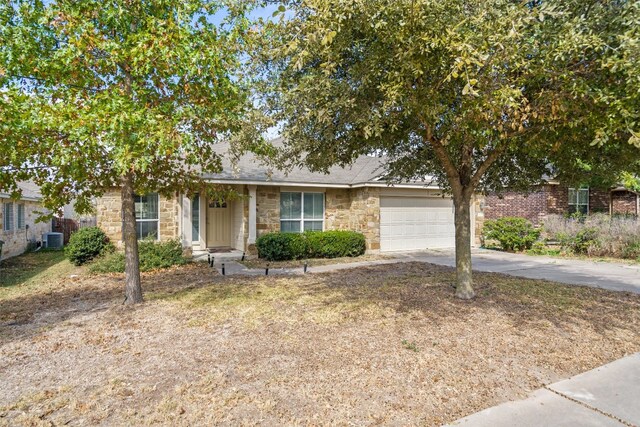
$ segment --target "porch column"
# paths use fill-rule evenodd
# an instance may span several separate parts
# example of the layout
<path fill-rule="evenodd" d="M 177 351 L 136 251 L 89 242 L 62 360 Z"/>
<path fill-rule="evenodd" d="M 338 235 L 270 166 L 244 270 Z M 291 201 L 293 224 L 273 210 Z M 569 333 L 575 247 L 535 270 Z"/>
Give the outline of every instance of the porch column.
<path fill-rule="evenodd" d="M 256 193 L 257 185 L 248 185 L 249 196 L 248 223 L 249 230 L 248 241 L 248 245 L 255 244 L 256 240 L 256 224 L 257 206 Z"/>
<path fill-rule="evenodd" d="M 191 199 L 183 195 L 182 200 L 182 244 L 184 248 L 188 248 L 192 247 L 192 206 Z"/>

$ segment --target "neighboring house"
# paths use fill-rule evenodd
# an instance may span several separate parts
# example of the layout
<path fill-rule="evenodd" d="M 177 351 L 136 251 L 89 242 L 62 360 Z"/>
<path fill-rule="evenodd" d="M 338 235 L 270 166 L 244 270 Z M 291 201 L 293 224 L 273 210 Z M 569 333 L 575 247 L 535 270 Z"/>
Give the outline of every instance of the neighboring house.
<path fill-rule="evenodd" d="M 207 200 L 205 196 L 178 194 L 168 198 L 155 194 L 135 196 L 138 238 L 181 239 L 184 247 L 197 251 L 209 248 L 230 248 L 252 252 L 257 237 L 268 232 L 280 231 L 299 232 L 306 230 L 353 230 L 364 233 L 368 252 L 454 247 L 454 212 L 452 200 L 436 186 L 427 186 L 423 183 L 409 183 L 389 186 L 381 180 L 381 158 L 362 156 L 349 168 L 332 167 L 328 174 L 314 173 L 303 169 L 291 171 L 288 175 L 276 170 L 271 172 L 250 154 L 243 156 L 236 165 L 231 165 L 222 148 L 224 173 L 205 175 L 205 179 L 213 184 L 227 184 L 245 197 L 223 203 Z M 121 199 L 119 191 L 113 190 L 97 200 L 97 223 L 107 234 L 112 241 L 122 241 Z M 477 199 L 473 205 L 474 229 L 478 230 L 482 216 Z"/>
<path fill-rule="evenodd" d="M 548 180 L 545 184 L 534 188 L 530 193 L 507 191 L 500 194 L 493 193 L 486 196 L 483 211 L 486 219 L 495 219 L 507 216 L 515 216 L 527 218 L 535 224 L 539 224 L 549 215 L 561 215 L 579 212 L 586 214 L 601 213 L 638 215 L 640 211 L 640 195 L 623 187 L 608 189 L 582 188 L 572 188 L 565 186 L 554 180 Z"/>
<path fill-rule="evenodd" d="M 51 225 L 50 221 L 42 222 L 35 221 L 44 210 L 41 204 L 41 196 L 38 186 L 29 182 L 22 182 L 18 185 L 22 190 L 22 197 L 18 200 L 12 200 L 9 194 L 4 193 L 0 193 L 0 202 L 2 205 L 0 211 L 0 220 L 2 227 L 0 234 L 0 238 L 4 243 L 2 249 L 2 259 L 21 254 L 27 249 L 28 242 L 41 241 L 43 234 L 51 231 Z"/>

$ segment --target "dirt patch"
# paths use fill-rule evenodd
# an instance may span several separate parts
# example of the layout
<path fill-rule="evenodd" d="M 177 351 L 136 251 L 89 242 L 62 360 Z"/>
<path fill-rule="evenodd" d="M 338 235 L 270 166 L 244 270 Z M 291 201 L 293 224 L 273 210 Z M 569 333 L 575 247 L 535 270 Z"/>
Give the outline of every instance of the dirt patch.
<path fill-rule="evenodd" d="M 421 263 L 405 263 L 294 277 L 221 277 L 203 265 L 190 265 L 143 276 L 147 303 L 130 309 L 121 305 L 122 275 L 71 278 L 52 288 L 0 302 L 0 425 L 81 424 L 129 425 L 134 424 L 198 425 L 216 423 L 251 425 L 368 424 L 439 425 L 507 400 L 521 398 L 534 389 L 640 350 L 640 296 L 492 274 L 476 274 L 477 300 L 468 303 L 453 298 L 454 274 L 450 268 Z"/>

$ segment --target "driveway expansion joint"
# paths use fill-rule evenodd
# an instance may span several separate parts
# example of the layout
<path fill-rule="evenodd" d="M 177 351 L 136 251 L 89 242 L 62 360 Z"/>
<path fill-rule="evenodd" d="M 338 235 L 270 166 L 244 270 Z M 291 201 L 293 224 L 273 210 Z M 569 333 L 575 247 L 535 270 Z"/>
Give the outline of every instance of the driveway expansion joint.
<path fill-rule="evenodd" d="M 601 410 L 597 408 L 587 404 L 579 400 L 573 398 L 550 388 L 547 386 L 543 386 L 544 389 L 553 393 L 576 404 L 580 405 L 590 410 L 612 419 L 619 422 L 624 425 L 631 427 L 640 427 L 620 418 L 614 415 Z"/>

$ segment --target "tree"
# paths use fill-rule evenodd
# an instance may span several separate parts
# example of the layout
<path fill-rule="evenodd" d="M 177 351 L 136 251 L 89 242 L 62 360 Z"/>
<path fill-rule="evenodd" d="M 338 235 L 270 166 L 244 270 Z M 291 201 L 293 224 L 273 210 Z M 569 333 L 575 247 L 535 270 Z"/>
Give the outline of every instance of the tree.
<path fill-rule="evenodd" d="M 0 187 L 13 190 L 17 180 L 32 179 L 41 185 L 47 208 L 56 209 L 76 197 L 78 210 L 87 210 L 90 199 L 118 186 L 122 194 L 123 233 L 126 261 L 126 304 L 142 302 L 137 244 L 134 194 L 191 192 L 203 187 L 201 172 L 214 172 L 220 169 L 220 158 L 214 149 L 214 143 L 236 129 L 245 109 L 246 92 L 236 74 L 247 28 L 243 7 L 223 7 L 223 1 L 189 0 L 37 1 L 4 2 L 0 8 L 0 155 L 2 171 Z"/>
<path fill-rule="evenodd" d="M 507 188 L 521 189 L 540 182 L 546 172 L 577 181 L 597 176 L 614 181 L 618 172 L 639 169 L 637 107 L 637 80 L 629 87 L 625 86 L 637 72 L 626 59 L 638 45 L 638 6 L 625 2 L 523 2 L 508 0 L 361 0 L 304 0 L 287 2 L 279 21 L 263 25 L 266 42 L 256 53 L 262 111 L 281 127 L 287 145 L 279 162 L 284 165 L 305 165 L 313 170 L 325 171 L 334 164 L 347 165 L 360 155 L 383 154 L 388 158 L 385 173 L 388 181 L 415 180 L 435 181 L 452 194 L 455 209 L 457 296 L 466 299 L 473 297 L 471 261 L 470 203 L 475 192 Z M 613 100 L 622 100 L 613 111 Z M 605 66 L 610 59 L 618 66 Z"/>

